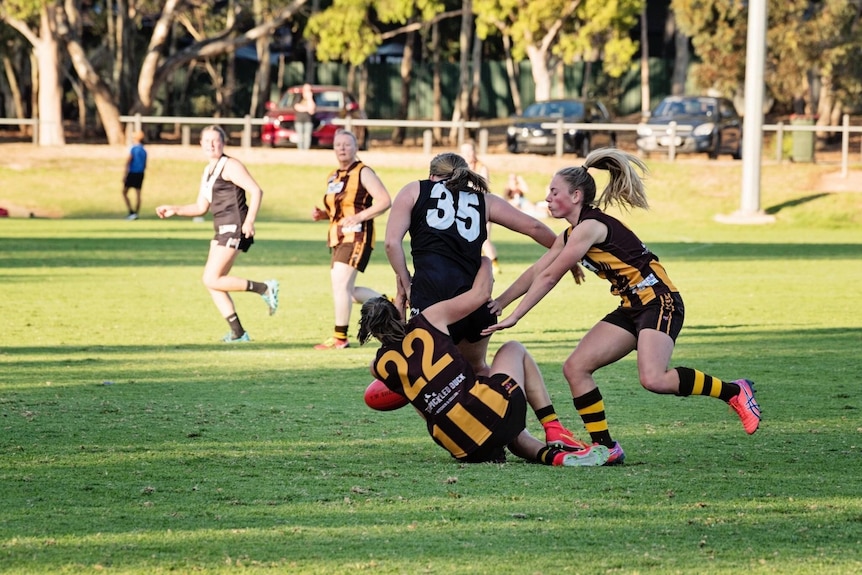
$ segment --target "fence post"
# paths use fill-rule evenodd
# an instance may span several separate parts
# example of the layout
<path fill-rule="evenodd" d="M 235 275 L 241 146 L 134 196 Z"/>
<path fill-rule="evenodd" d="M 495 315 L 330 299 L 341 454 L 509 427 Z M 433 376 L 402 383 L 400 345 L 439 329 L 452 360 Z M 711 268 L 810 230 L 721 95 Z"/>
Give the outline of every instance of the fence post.
<path fill-rule="evenodd" d="M 564 139 L 563 122 L 563 118 L 558 118 L 557 125 L 555 133 L 555 145 L 556 157 L 563 157 Z"/>
<path fill-rule="evenodd" d="M 669 123 L 670 135 L 670 141 L 668 151 L 668 156 L 670 161 L 675 161 L 676 149 L 677 124 L 674 120 Z"/>
<path fill-rule="evenodd" d="M 39 118 L 35 118 L 32 127 L 32 141 L 34 145 L 39 145 L 39 122 L 40 122 Z"/>
<path fill-rule="evenodd" d="M 844 113 L 842 120 L 842 154 L 841 152 L 842 163 L 841 178 L 847 178 L 848 172 L 849 137 L 849 115 Z"/>
<path fill-rule="evenodd" d="M 135 114 L 134 125 L 134 130 L 137 131 L 141 131 L 142 129 L 142 122 L 141 115 L 142 114 L 139 113 Z"/>
<path fill-rule="evenodd" d="M 423 131 L 423 153 L 426 155 L 430 155 L 432 151 L 433 139 L 433 133 L 431 129 L 427 129 Z"/>
<path fill-rule="evenodd" d="M 780 164 L 783 159 L 783 145 L 784 129 L 784 125 L 783 121 L 779 121 L 777 125 L 776 140 L 776 161 Z"/>
<path fill-rule="evenodd" d="M 241 146 L 245 149 L 249 149 L 251 146 L 251 141 L 252 137 L 251 130 L 251 118 L 249 114 L 244 115 L 244 121 L 241 142 Z"/>
<path fill-rule="evenodd" d="M 181 125 L 181 138 L 182 146 L 187 147 L 190 145 L 190 131 L 191 129 L 189 125 Z"/>
<path fill-rule="evenodd" d="M 485 127 L 479 130 L 479 153 L 484 156 L 487 152 L 488 146 L 488 131 Z"/>

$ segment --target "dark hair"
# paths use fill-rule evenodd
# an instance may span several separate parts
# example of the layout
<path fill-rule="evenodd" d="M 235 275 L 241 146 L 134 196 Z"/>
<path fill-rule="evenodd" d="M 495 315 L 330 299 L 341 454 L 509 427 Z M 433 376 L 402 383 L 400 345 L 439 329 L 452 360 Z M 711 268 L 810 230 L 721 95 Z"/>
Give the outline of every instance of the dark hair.
<path fill-rule="evenodd" d="M 637 157 L 615 148 L 601 148 L 593 151 L 586 157 L 582 166 L 563 168 L 555 174 L 565 179 L 571 193 L 578 188 L 583 192 L 583 204 L 605 208 L 614 204 L 624 207 L 636 207 L 648 209 L 643 179 L 634 168 L 638 167 L 645 176 L 648 172 L 646 165 Z M 609 170 L 610 181 L 596 201 L 596 182 L 587 170 L 592 168 Z"/>
<path fill-rule="evenodd" d="M 480 193 L 487 193 L 489 189 L 488 182 L 483 177 L 469 169 L 466 161 L 461 155 L 451 152 L 444 152 L 434 157 L 430 163 L 429 172 L 431 176 L 442 177 L 445 181 L 445 187 L 453 193 L 471 188 Z"/>
<path fill-rule="evenodd" d="M 359 325 L 358 338 L 361 345 L 365 344 L 373 336 L 385 345 L 393 345 L 402 341 L 406 334 L 406 327 L 393 303 L 384 297 L 376 297 L 368 300 L 362 305 Z"/>

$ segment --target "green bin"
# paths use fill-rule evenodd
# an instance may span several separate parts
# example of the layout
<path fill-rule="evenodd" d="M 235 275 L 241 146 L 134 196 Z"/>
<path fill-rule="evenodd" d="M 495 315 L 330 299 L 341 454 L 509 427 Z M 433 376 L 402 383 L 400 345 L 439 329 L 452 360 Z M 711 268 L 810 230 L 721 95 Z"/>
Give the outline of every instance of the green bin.
<path fill-rule="evenodd" d="M 793 130 L 792 133 L 792 161 L 797 162 L 814 162 L 814 151 L 815 133 L 812 131 Z M 813 126 L 815 122 L 814 117 L 797 117 L 791 119 L 791 125 L 808 126 Z"/>

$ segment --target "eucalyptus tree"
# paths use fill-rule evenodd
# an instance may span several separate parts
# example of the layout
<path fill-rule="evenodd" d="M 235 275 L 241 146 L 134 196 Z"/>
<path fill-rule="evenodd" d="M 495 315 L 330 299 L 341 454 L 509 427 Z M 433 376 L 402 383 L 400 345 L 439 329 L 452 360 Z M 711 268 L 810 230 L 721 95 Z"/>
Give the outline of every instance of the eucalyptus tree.
<path fill-rule="evenodd" d="M 859 105 L 862 92 L 862 31 L 860 27 L 861 0 L 769 0 L 768 8 L 766 66 L 765 82 L 771 97 L 785 108 L 801 114 L 819 115 L 818 123 L 825 125 L 837 120 L 836 116 L 844 106 Z M 704 0 L 694 3 L 684 0 L 672 0 L 672 8 L 681 29 L 692 38 L 692 45 L 699 61 L 693 73 L 701 89 L 715 89 L 727 95 L 741 95 L 745 72 L 745 43 L 747 31 L 747 13 L 745 4 L 720 0 Z"/>
<path fill-rule="evenodd" d="M 631 66 L 631 61 L 638 48 L 638 43 L 630 39 L 629 32 L 637 22 L 644 0 L 544 0 L 540 2 L 532 0 L 473 0 L 473 8 L 477 21 L 477 33 L 485 38 L 495 29 L 510 39 L 512 56 L 517 60 L 527 58 L 530 62 L 535 88 L 534 100 L 549 100 L 551 93 L 551 72 L 556 62 L 571 63 L 579 60 L 592 61 L 601 58 L 604 72 L 612 77 L 618 77 Z"/>
<path fill-rule="evenodd" d="M 62 42 L 56 31 L 56 15 L 62 8 L 60 2 L 45 0 L 5 0 L 0 6 L 0 19 L 15 30 L 31 44 L 36 64 L 32 71 L 33 77 L 32 83 L 36 96 L 34 115 L 39 117 L 38 138 L 39 144 L 44 146 L 63 145 L 65 140 L 62 111 L 62 87 L 60 74 L 62 54 Z"/>

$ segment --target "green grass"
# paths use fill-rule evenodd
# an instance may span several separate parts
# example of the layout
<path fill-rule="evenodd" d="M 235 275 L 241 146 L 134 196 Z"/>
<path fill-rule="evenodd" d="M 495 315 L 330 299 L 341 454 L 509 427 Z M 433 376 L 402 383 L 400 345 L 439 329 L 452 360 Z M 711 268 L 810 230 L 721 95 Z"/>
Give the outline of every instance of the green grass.
<path fill-rule="evenodd" d="M 0 573 L 36 573 L 512 573 L 862 573 L 862 391 L 862 325 L 857 303 L 862 295 L 862 194 L 820 194 L 814 187 L 820 166 L 766 167 L 762 205 L 778 219 L 770 226 L 731 226 L 715 223 L 712 216 L 738 209 L 738 164 L 656 163 L 648 186 L 653 209 L 624 216 L 659 255 L 686 299 L 687 321 L 672 361 L 724 378 L 754 378 L 766 418 L 760 431 L 749 438 L 727 408 L 713 399 L 656 396 L 639 388 L 633 356 L 598 372 L 612 430 L 627 450 L 625 467 L 558 470 L 514 459 L 504 465 L 458 466 L 426 436 L 421 420 L 409 410 L 378 414 L 365 407 L 361 399 L 375 345 L 324 354 L 310 348 L 330 333 L 332 319 L 324 225 L 307 222 L 308 210 L 318 198 L 325 169 L 279 165 L 251 167 L 267 192 L 254 248 L 238 260 L 237 275 L 282 281 L 281 310 L 271 319 L 257 296 L 238 293 L 234 300 L 254 343 L 230 348 L 218 342 L 226 327 L 199 281 L 212 227 L 182 219 L 121 222 L 116 167 L 89 160 L 58 161 L 24 170 L 0 167 L 1 197 L 26 205 L 63 211 L 64 219 L 0 219 Z M 580 288 L 566 280 L 514 329 L 494 337 L 492 348 L 513 337 L 535 354 L 563 422 L 580 430 L 559 366 L 586 329 L 616 304 L 605 284 L 592 277 Z M 201 164 L 169 161 L 147 175 L 145 202 L 193 201 Z M 540 253 L 537 247 L 495 227 L 503 268 L 497 293 Z M 393 277 L 380 248 L 360 283 L 391 292 Z M 377 170 L 392 191 L 421 174 L 381 165 Z M 528 174 L 537 190 L 550 174 Z"/>

